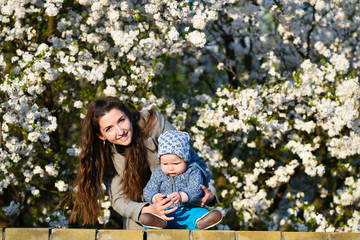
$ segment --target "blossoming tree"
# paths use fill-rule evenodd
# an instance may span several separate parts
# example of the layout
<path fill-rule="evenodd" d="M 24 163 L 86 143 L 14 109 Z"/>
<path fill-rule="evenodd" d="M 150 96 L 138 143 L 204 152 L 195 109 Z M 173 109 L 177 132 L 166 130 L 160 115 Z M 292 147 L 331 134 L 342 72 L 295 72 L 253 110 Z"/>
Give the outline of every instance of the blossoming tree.
<path fill-rule="evenodd" d="M 67 208 L 78 161 L 80 125 L 88 103 L 98 96 L 110 95 L 117 96 L 137 108 L 158 108 L 177 128 L 190 132 L 194 139 L 193 146 L 207 161 L 212 170 L 220 201 L 219 207 L 226 215 L 219 229 L 293 230 L 302 231 L 360 231 L 360 186 L 359 176 L 360 130 L 359 109 L 360 91 L 358 71 L 360 66 L 359 27 L 360 4 L 355 1 L 289 0 L 247 0 L 162 1 L 104 0 L 54 1 L 12 0 L 0 2 L 0 128 L 0 192 L 1 224 L 7 226 L 37 226 L 66 227 L 70 209 Z M 99 225 L 118 226 L 107 197 L 102 199 L 104 211 L 99 218 Z"/>

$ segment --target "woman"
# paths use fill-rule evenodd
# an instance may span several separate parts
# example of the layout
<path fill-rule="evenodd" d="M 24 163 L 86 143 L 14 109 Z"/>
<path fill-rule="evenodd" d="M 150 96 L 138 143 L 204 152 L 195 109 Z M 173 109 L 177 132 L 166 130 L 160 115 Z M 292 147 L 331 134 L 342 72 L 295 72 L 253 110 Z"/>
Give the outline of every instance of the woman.
<path fill-rule="evenodd" d="M 82 147 L 77 182 L 77 192 L 70 221 L 75 222 L 77 214 L 81 217 L 84 224 L 93 223 L 97 220 L 101 209 L 101 201 L 104 197 L 103 182 L 107 186 L 114 210 L 123 216 L 123 229 L 142 229 L 139 219 L 140 213 L 152 213 L 169 221 L 173 219 L 166 216 L 177 209 L 166 209 L 174 203 L 168 198 L 153 204 L 144 202 L 142 192 L 151 174 L 159 164 L 157 157 L 158 138 L 163 132 L 175 129 L 160 113 L 152 110 L 148 111 L 131 111 L 118 99 L 114 97 L 105 97 L 92 102 L 88 107 L 86 116 L 83 121 L 82 132 Z M 199 201 L 200 205 L 216 203 L 215 188 L 209 184 L 210 180 L 210 174 L 204 161 L 191 149 L 191 160 L 199 164 L 207 172 L 205 186 L 201 186 L 204 191 L 204 195 Z"/>

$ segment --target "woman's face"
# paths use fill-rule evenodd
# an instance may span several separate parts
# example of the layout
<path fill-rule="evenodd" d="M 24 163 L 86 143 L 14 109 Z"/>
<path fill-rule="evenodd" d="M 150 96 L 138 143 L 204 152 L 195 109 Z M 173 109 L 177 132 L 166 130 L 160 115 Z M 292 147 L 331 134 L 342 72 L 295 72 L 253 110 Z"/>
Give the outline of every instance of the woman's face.
<path fill-rule="evenodd" d="M 99 119 L 99 124 L 101 136 L 100 134 L 99 137 L 102 140 L 107 140 L 111 143 L 124 146 L 128 146 L 131 143 L 132 139 L 133 130 L 131 121 L 126 114 L 122 111 L 118 109 L 114 108 Z"/>

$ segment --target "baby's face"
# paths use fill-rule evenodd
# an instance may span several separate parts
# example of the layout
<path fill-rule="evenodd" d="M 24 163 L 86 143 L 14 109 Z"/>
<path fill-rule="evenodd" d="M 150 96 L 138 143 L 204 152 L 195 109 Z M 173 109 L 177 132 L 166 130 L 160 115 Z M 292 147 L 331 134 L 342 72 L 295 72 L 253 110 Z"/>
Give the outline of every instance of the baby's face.
<path fill-rule="evenodd" d="M 165 154 L 160 157 L 160 162 L 162 171 L 167 175 L 172 176 L 176 176 L 182 173 L 186 170 L 187 165 L 185 161 L 178 156 L 174 154 Z"/>

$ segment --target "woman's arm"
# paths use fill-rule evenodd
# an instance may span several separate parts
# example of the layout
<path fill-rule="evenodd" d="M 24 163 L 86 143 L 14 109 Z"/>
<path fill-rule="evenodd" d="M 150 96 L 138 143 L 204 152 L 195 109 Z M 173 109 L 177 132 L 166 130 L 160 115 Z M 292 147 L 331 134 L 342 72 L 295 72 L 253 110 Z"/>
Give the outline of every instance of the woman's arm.
<path fill-rule="evenodd" d="M 142 208 L 147 205 L 149 204 L 145 202 L 136 202 L 128 199 L 125 195 L 122 188 L 121 178 L 117 173 L 112 179 L 110 184 L 109 193 L 112 204 L 112 206 L 120 215 L 124 217 L 129 218 L 137 222 L 139 221 L 138 219 Z"/>

